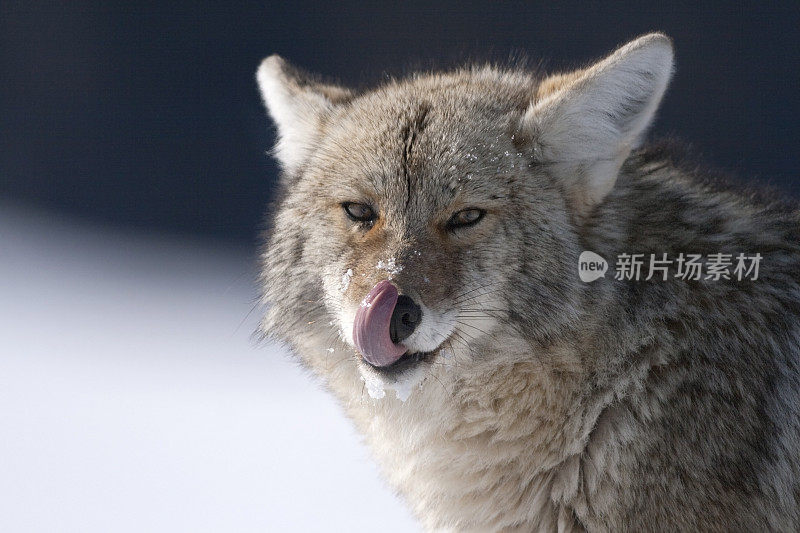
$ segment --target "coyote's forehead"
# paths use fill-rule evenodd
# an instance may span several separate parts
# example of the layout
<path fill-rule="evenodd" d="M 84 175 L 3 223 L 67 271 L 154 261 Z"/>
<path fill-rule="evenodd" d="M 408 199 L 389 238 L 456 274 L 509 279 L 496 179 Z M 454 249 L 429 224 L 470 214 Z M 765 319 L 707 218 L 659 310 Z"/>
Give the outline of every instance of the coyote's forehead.
<path fill-rule="evenodd" d="M 512 184 L 525 162 L 515 129 L 522 115 L 513 99 L 496 100 L 485 84 L 459 91 L 447 91 L 428 82 L 421 88 L 417 85 L 392 87 L 356 98 L 330 118 L 306 170 L 311 181 L 329 185 L 328 189 L 340 194 L 378 196 L 377 200 L 392 204 L 406 212 L 422 204 L 431 209 L 443 209 L 449 203 L 466 204 L 477 201 L 496 202 Z"/>

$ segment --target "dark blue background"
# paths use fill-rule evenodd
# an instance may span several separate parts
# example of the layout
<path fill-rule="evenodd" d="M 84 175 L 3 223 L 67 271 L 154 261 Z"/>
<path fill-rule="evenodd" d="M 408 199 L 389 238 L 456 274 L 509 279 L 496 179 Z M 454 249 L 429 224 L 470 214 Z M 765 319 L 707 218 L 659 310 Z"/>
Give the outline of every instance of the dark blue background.
<path fill-rule="evenodd" d="M 275 51 L 301 67 L 360 86 L 377 83 L 388 74 L 401 74 L 413 67 L 450 66 L 471 58 L 507 59 L 510 53 L 525 53 L 550 70 L 576 66 L 607 53 L 619 44 L 646 31 L 663 30 L 674 38 L 677 49 L 677 72 L 653 133 L 678 136 L 691 143 L 705 162 L 744 178 L 774 185 L 799 197 L 797 144 L 800 139 L 800 3 L 686 2 L 642 3 L 635 7 L 612 2 L 529 2 L 349 3 L 318 4 L 216 3 L 179 0 L 155 3 L 65 2 L 61 5 L 6 0 L 0 4 L 0 195 L 15 201 L 80 215 L 102 223 L 253 242 L 275 179 L 276 165 L 264 154 L 274 139 L 254 82 L 254 71 L 262 58 Z"/>

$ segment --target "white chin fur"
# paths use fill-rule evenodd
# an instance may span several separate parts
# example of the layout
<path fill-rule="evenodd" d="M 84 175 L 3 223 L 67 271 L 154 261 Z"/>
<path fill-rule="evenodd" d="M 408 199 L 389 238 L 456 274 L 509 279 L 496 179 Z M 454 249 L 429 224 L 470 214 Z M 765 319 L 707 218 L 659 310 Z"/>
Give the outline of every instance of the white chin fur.
<path fill-rule="evenodd" d="M 386 389 L 394 390 L 397 398 L 404 402 L 409 398 L 415 388 L 420 385 L 425 376 L 427 367 L 422 364 L 415 365 L 396 375 L 387 376 L 369 365 L 361 362 L 358 367 L 370 398 L 377 399 L 385 398 Z M 422 320 L 413 334 L 406 339 L 403 343 L 411 353 L 435 351 L 453 333 L 457 316 L 455 312 L 440 315 L 421 304 L 422 314 Z M 341 329 L 341 336 L 350 346 L 354 346 L 352 330 L 357 309 L 343 312 L 340 317 Z"/>
<path fill-rule="evenodd" d="M 419 364 L 411 367 L 396 376 L 386 376 L 367 364 L 362 362 L 358 366 L 361 377 L 364 382 L 369 396 L 374 399 L 381 399 L 385 397 L 386 393 L 386 389 L 394 390 L 396 396 L 400 401 L 405 402 L 411 395 L 414 389 L 418 387 L 422 382 L 425 376 L 425 367 Z"/>

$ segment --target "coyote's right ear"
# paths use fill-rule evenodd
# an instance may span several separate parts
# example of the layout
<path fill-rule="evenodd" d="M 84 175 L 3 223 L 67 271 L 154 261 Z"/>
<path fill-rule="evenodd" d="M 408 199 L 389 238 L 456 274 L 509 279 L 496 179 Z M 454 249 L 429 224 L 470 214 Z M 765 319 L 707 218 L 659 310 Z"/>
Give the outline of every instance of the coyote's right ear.
<path fill-rule="evenodd" d="M 350 92 L 346 89 L 335 86 L 318 83 L 298 71 L 276 54 L 263 59 L 256 76 L 265 105 L 278 130 L 278 139 L 275 149 L 275 156 L 287 173 L 292 173 L 305 161 L 312 149 L 319 133 L 319 127 L 325 116 L 333 110 L 336 105 L 345 101 L 350 97 Z"/>
<path fill-rule="evenodd" d="M 612 189 L 622 164 L 632 149 L 637 147 L 651 122 L 667 86 L 673 67 L 673 51 L 670 39 L 662 34 L 655 33 L 641 37 L 622 47 L 605 59 L 584 70 L 569 74 L 553 76 L 542 83 L 536 97 L 524 116 L 521 125 L 524 135 L 532 140 L 535 154 L 561 182 L 574 212 L 579 219 L 588 214 Z"/>

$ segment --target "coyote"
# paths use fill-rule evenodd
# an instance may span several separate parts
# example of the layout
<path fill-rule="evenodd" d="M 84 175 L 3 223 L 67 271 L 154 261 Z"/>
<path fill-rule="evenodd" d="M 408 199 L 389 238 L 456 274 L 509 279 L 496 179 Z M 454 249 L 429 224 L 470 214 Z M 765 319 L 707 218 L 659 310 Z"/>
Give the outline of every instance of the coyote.
<path fill-rule="evenodd" d="M 547 76 L 519 68 L 473 66 L 442 73 L 422 73 L 359 91 L 318 81 L 274 55 L 263 60 L 256 77 L 279 136 L 274 153 L 281 166 L 283 194 L 275 207 L 261 265 L 265 335 L 286 343 L 336 397 L 365 438 L 389 483 L 399 492 L 427 530 L 629 531 L 658 530 L 709 531 L 800 530 L 800 212 L 793 202 L 714 178 L 683 162 L 680 151 L 667 144 L 642 144 L 674 69 L 671 39 L 655 32 L 636 39 L 584 69 Z M 613 268 L 614 258 L 643 259 L 643 276 Z M 743 256 L 760 259 L 744 278 L 735 261 Z M 702 272 L 695 276 L 683 275 L 692 255 Z M 671 268 L 644 276 L 654 259 Z M 582 267 L 591 268 L 592 282 L 578 276 Z"/>

